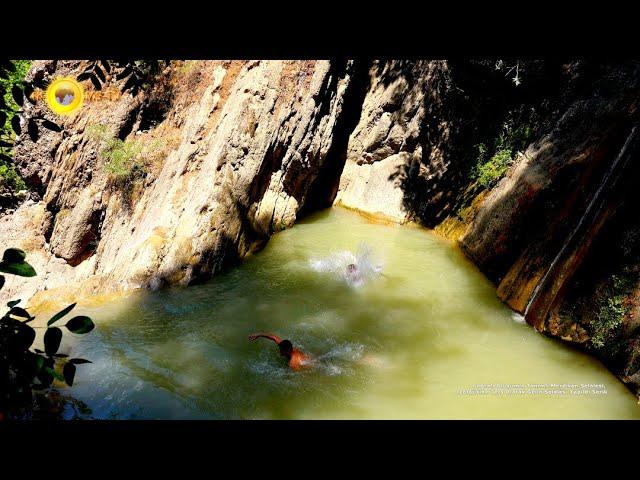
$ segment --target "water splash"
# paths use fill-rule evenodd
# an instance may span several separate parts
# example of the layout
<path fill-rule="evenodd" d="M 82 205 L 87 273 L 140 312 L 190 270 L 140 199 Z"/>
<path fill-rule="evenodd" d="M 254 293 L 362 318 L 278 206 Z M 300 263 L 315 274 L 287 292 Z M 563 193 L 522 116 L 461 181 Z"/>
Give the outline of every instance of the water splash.
<path fill-rule="evenodd" d="M 349 343 L 343 343 L 336 345 L 327 352 L 317 357 L 312 361 L 314 365 L 327 375 L 332 376 L 352 373 L 352 369 L 355 363 L 362 358 L 365 347 L 363 344 Z"/>
<path fill-rule="evenodd" d="M 334 344 L 329 350 L 322 354 L 316 356 L 312 356 L 307 365 L 312 368 L 303 372 L 314 372 L 329 376 L 348 375 L 353 374 L 353 368 L 362 359 L 365 349 L 365 345 L 357 343 L 340 343 L 330 342 Z M 300 372 L 293 371 L 284 365 L 283 361 L 276 361 L 273 352 L 269 351 L 262 354 L 259 359 L 248 364 L 249 369 L 251 372 L 260 376 L 268 376 L 271 380 L 284 384 L 294 384 L 300 376 Z M 303 351 L 308 351 L 302 343 L 300 346 Z"/>
<path fill-rule="evenodd" d="M 340 251 L 322 259 L 314 259 L 310 260 L 310 265 L 313 270 L 323 273 L 329 273 L 342 280 L 350 286 L 355 287 L 359 287 L 382 274 L 383 263 L 373 258 L 373 253 L 370 247 L 365 243 L 361 241 L 355 254 L 350 251 Z"/>

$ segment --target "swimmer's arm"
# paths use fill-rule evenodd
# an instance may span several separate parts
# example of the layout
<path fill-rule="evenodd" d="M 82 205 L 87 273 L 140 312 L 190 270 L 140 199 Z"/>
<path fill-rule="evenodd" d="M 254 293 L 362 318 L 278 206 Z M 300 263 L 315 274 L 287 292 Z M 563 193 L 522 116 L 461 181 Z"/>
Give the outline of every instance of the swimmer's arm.
<path fill-rule="evenodd" d="M 249 335 L 249 339 L 253 341 L 254 341 L 260 337 L 269 339 L 273 341 L 277 344 L 280 344 L 282 340 L 280 337 L 274 334 L 264 333 L 257 333 Z"/>

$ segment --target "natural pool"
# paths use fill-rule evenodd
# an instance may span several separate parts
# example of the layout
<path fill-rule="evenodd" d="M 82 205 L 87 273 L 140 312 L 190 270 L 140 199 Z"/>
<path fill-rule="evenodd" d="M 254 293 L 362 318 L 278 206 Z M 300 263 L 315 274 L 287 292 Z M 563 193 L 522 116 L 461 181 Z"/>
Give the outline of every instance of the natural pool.
<path fill-rule="evenodd" d="M 423 229 L 371 223 L 355 213 L 335 208 L 317 214 L 274 236 L 265 249 L 234 269 L 202 285 L 153 292 L 137 291 L 108 303 L 79 304 L 74 312 L 91 315 L 98 327 L 90 334 L 62 342 L 74 355 L 91 359 L 94 363 L 79 367 L 71 394 L 89 406 L 92 418 L 225 419 L 524 419 L 617 419 L 640 418 L 640 407 L 631 393 L 599 362 L 513 320 L 513 313 L 496 298 L 494 286 L 450 243 Z M 370 247 L 376 265 L 381 262 L 384 275 L 352 287 L 340 276 L 317 269 L 318 261 L 340 258 L 336 253 L 345 250 L 356 251 L 363 241 Z M 266 340 L 248 341 L 248 334 L 260 331 L 274 332 L 316 358 L 316 366 L 300 373 L 289 370 L 274 344 Z M 578 387 L 552 387 L 570 384 Z"/>

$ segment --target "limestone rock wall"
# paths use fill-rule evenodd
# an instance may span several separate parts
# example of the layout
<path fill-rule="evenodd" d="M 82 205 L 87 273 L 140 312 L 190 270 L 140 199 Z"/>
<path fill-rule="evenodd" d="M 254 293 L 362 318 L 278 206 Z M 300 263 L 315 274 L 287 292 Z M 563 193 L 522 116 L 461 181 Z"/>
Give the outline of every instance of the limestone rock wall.
<path fill-rule="evenodd" d="M 15 280 L 2 291 L 3 296 L 13 296 L 23 290 L 40 291 L 83 279 L 82 288 L 88 292 L 189 283 L 207 277 L 259 247 L 275 231 L 291 226 L 305 203 L 308 191 L 334 148 L 334 132 L 341 130 L 344 119 L 343 103 L 350 100 L 354 62 L 302 61 L 273 61 L 221 62 L 212 61 L 199 63 L 195 80 L 171 65 L 163 74 L 174 82 L 172 104 L 165 118 L 150 130 L 139 130 L 144 116 L 145 92 L 88 102 L 78 115 L 56 119 L 41 101 L 27 108 L 26 121 L 42 116 L 63 124 L 62 132 L 43 130 L 36 140 L 23 133 L 16 144 L 16 160 L 25 177 L 43 194 L 39 205 L 23 205 L 7 222 L 15 225 L 33 216 L 35 209 L 42 218 L 24 237 L 25 243 L 35 235 L 40 239 L 40 249 L 33 250 L 3 228 L 1 241 L 25 247 L 39 272 L 50 270 L 52 264 L 63 264 L 54 275 Z M 149 143 L 158 139 L 163 145 L 143 179 L 120 189 L 112 184 L 97 145 L 86 132 L 89 125 L 108 124 L 121 139 Z M 64 75 L 77 75 L 83 62 L 38 62 L 29 74 L 47 79 Z"/>

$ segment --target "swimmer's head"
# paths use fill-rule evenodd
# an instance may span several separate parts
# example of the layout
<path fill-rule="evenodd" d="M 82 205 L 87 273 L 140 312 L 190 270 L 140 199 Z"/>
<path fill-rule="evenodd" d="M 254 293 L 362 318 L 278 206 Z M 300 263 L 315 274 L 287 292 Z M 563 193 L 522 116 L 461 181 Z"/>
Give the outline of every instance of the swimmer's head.
<path fill-rule="evenodd" d="M 291 355 L 293 351 L 293 347 L 292 343 L 288 340 L 284 340 L 279 343 L 280 354 L 285 357 L 289 358 Z"/>
<path fill-rule="evenodd" d="M 352 264 L 354 263 L 347 265 L 347 269 L 348 273 L 354 273 L 357 269 L 357 268 L 356 264 Z"/>

